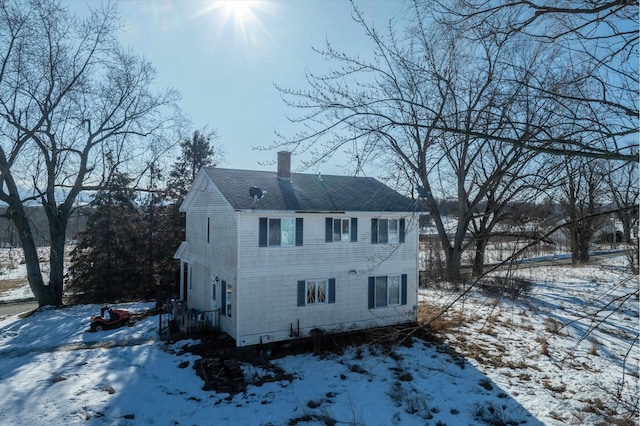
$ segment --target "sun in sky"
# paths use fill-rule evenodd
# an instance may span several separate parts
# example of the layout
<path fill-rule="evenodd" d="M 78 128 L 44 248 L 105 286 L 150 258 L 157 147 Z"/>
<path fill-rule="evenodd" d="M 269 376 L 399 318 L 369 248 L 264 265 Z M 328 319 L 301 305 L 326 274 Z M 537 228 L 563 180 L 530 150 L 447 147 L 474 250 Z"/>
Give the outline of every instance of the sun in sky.
<path fill-rule="evenodd" d="M 234 39 L 242 44 L 245 49 L 251 50 L 259 47 L 271 38 L 268 28 L 264 25 L 262 17 L 273 7 L 272 2 L 265 0 L 212 0 L 203 3 L 203 5 L 196 13 L 196 17 L 212 17 L 211 26 L 215 32 L 216 38 L 220 39 L 226 36 L 230 32 Z"/>

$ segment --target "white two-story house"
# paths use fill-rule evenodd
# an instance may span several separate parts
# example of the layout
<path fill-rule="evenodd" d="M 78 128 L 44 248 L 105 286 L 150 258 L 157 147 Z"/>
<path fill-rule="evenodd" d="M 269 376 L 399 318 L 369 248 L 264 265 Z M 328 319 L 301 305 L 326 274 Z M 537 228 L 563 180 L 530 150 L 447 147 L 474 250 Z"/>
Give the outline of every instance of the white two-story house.
<path fill-rule="evenodd" d="M 414 202 L 370 177 L 323 176 L 290 172 L 290 152 L 279 152 L 277 172 L 208 168 L 201 169 L 180 209 L 186 213 L 186 239 L 175 254 L 181 265 L 180 295 L 190 308 L 216 313 L 215 323 L 241 346 L 275 342 L 308 336 L 314 328 L 327 334 L 417 321 L 418 255 L 418 212 Z"/>

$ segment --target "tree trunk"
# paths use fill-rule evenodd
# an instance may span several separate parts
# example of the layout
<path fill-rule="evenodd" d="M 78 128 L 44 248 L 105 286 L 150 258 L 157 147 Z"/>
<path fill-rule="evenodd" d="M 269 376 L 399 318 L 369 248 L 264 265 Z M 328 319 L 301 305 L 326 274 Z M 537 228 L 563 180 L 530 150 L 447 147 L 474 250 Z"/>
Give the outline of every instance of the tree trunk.
<path fill-rule="evenodd" d="M 447 255 L 446 274 L 447 281 L 454 283 L 459 283 L 462 277 L 460 269 L 461 265 L 462 251 L 458 249 L 454 248 L 450 248 L 446 251 Z"/>
<path fill-rule="evenodd" d="M 583 234 L 578 242 L 578 256 L 577 263 L 580 264 L 589 263 L 589 254 L 590 238 L 586 238 Z"/>
<path fill-rule="evenodd" d="M 637 210 L 630 212 L 623 212 L 618 214 L 618 219 L 622 223 L 623 229 L 623 241 L 621 242 L 628 243 L 632 243 L 632 224 L 634 219 L 637 214 Z"/>
<path fill-rule="evenodd" d="M 63 293 L 64 273 L 64 265 L 65 255 L 64 251 L 66 240 L 66 220 L 57 220 L 55 221 L 49 221 L 51 241 L 49 267 L 50 265 L 50 275 L 49 284 L 52 294 L 52 300 L 48 304 L 59 306 L 63 305 L 62 297 Z"/>
<path fill-rule="evenodd" d="M 476 240 L 476 249 L 473 266 L 472 273 L 473 277 L 478 277 L 482 275 L 484 268 L 484 261 L 486 248 L 488 243 L 488 239 L 484 238 Z"/>
<path fill-rule="evenodd" d="M 589 250 L 592 233 L 585 228 L 590 224 L 585 224 L 581 221 L 573 225 L 574 227 L 571 233 L 571 242 L 572 264 L 576 265 L 588 263 L 589 259 Z"/>
<path fill-rule="evenodd" d="M 8 216 L 16 227 L 21 243 L 26 265 L 28 282 L 30 287 L 39 306 L 54 305 L 58 305 L 57 300 L 54 295 L 50 286 L 46 285 L 42 277 L 39 258 L 34 238 L 32 229 L 23 207 L 19 202 L 10 205 L 7 211 Z"/>

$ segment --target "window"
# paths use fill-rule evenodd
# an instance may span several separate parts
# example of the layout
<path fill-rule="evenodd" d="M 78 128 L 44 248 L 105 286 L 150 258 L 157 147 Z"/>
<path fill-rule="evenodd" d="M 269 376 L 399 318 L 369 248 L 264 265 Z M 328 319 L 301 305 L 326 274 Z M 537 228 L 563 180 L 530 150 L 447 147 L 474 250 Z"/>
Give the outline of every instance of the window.
<path fill-rule="evenodd" d="M 303 218 L 259 218 L 259 247 L 274 246 L 301 246 L 303 241 Z"/>
<path fill-rule="evenodd" d="M 206 243 L 209 244 L 210 242 L 210 217 L 207 217 L 206 230 Z"/>
<path fill-rule="evenodd" d="M 389 306 L 400 305 L 400 276 L 388 276 L 387 279 L 387 300 Z"/>
<path fill-rule="evenodd" d="M 233 292 L 233 288 L 231 283 L 226 283 L 226 284 L 227 285 L 222 288 L 226 288 L 225 296 L 225 314 L 228 318 L 232 319 L 232 310 Z M 223 286 L 225 283 L 223 280 Z"/>
<path fill-rule="evenodd" d="M 295 246 L 295 232 L 294 234 L 295 227 L 295 223 L 294 219 L 281 219 L 281 246 Z"/>
<path fill-rule="evenodd" d="M 280 246 L 282 241 L 282 235 L 283 233 L 281 227 L 281 219 L 269 219 L 268 237 L 270 246 Z"/>
<path fill-rule="evenodd" d="M 388 242 L 391 243 L 398 243 L 399 241 L 399 235 L 398 230 L 399 228 L 398 223 L 398 219 L 389 219 L 388 222 Z"/>
<path fill-rule="evenodd" d="M 375 307 L 383 307 L 388 305 L 387 300 L 388 297 L 387 292 L 387 279 L 386 275 L 381 277 L 375 277 Z"/>
<path fill-rule="evenodd" d="M 326 293 L 327 295 L 327 280 L 308 280 L 306 283 L 306 304 L 318 304 L 327 302 Z"/>
<path fill-rule="evenodd" d="M 298 306 L 318 305 L 335 303 L 335 279 L 331 278 L 332 279 L 320 279 L 304 280 L 298 281 Z"/>
<path fill-rule="evenodd" d="M 333 236 L 333 241 L 350 241 L 350 219 L 333 219 L 333 229 L 334 227 Z"/>
<path fill-rule="evenodd" d="M 392 306 L 407 305 L 407 274 L 400 275 L 369 277 L 369 301 L 368 305 L 370 309 Z"/>
<path fill-rule="evenodd" d="M 357 241 L 357 218 L 326 218 L 325 233 L 325 241 L 330 242 L 351 241 L 353 242 Z"/>
<path fill-rule="evenodd" d="M 222 280 L 220 283 L 221 295 L 220 293 L 221 299 L 220 308 L 221 314 L 225 316 L 230 319 L 232 318 L 233 287 L 231 283 L 227 283 L 226 281 Z"/>
<path fill-rule="evenodd" d="M 381 219 L 373 218 L 371 224 L 372 244 L 399 243 L 405 243 L 405 219 Z"/>

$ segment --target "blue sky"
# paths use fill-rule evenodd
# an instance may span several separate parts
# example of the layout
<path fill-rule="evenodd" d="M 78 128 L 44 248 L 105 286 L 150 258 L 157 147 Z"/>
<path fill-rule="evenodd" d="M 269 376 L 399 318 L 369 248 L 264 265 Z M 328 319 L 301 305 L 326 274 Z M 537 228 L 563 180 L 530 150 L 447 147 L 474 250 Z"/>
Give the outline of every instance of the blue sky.
<path fill-rule="evenodd" d="M 276 153 L 254 151 L 252 147 L 270 145 L 275 139 L 274 129 L 288 135 L 295 131 L 285 117 L 297 113 L 285 107 L 273 83 L 290 88 L 305 88 L 305 68 L 315 71 L 328 68 L 326 62 L 312 51 L 312 46 L 323 47 L 328 38 L 335 46 L 346 51 L 363 54 L 371 51 L 359 27 L 351 18 L 351 4 L 345 0 L 260 0 L 256 1 L 156 0 L 119 0 L 118 5 L 124 27 L 121 38 L 123 44 L 151 61 L 157 69 L 159 85 L 176 87 L 183 95 L 182 108 L 192 118 L 194 130 L 206 126 L 217 129 L 226 154 L 224 167 L 263 170 L 274 169 L 272 165 L 259 165 L 260 161 L 275 161 Z M 394 0 L 363 0 L 356 2 L 371 22 L 384 26 L 391 16 L 404 10 L 402 2 Z M 341 174 L 344 159 L 337 157 L 309 173 Z M 296 168 L 298 164 L 296 156 L 292 157 L 292 168 Z"/>

